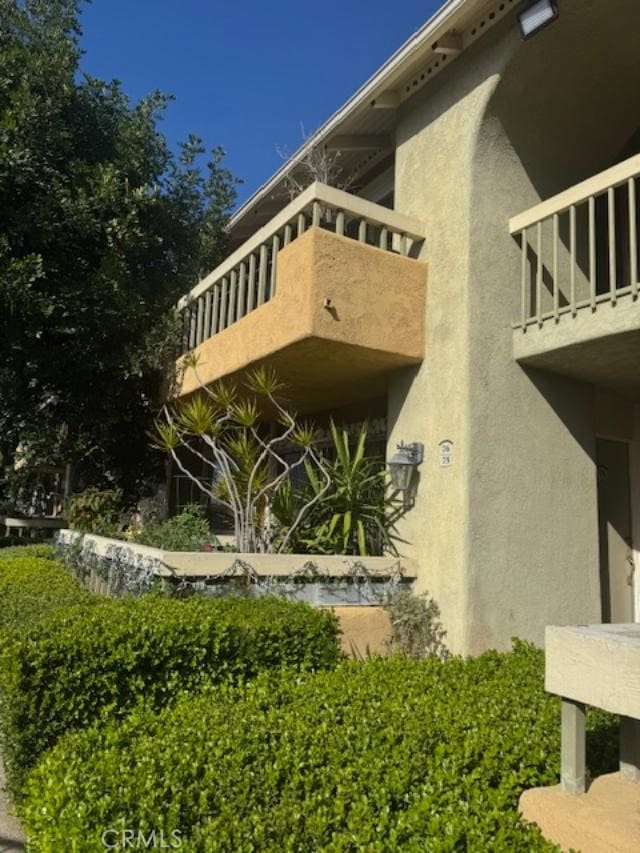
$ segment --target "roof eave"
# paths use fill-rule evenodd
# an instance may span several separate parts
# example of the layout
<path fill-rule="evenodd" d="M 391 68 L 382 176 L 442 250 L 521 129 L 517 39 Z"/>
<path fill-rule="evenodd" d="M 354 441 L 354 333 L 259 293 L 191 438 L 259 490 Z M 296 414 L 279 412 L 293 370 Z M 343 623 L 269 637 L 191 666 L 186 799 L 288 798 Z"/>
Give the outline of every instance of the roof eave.
<path fill-rule="evenodd" d="M 389 87 L 400 75 L 404 67 L 418 58 L 421 52 L 430 50 L 435 41 L 455 26 L 463 11 L 467 14 L 474 8 L 486 4 L 486 0 L 449 0 L 391 56 L 354 94 L 345 104 L 341 107 L 315 132 L 306 141 L 270 178 L 251 195 L 231 217 L 227 227 L 231 232 L 257 205 L 273 192 L 290 171 L 303 159 L 308 151 L 328 137 L 359 109 L 368 104 Z"/>

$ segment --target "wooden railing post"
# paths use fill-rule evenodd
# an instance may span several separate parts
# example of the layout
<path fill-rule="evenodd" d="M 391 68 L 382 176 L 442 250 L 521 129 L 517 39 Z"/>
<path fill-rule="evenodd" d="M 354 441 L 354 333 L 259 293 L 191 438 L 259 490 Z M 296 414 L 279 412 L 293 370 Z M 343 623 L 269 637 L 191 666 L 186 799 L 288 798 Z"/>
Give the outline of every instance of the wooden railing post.
<path fill-rule="evenodd" d="M 628 180 L 628 199 L 629 221 L 629 242 L 630 264 L 630 283 L 634 300 L 637 297 L 638 291 L 638 266 L 637 223 L 636 188 L 636 179 L 633 177 Z"/>
<path fill-rule="evenodd" d="M 268 253 L 267 246 L 264 244 L 260 246 L 259 263 L 258 288 L 258 295 L 257 302 L 258 306 L 262 305 L 265 301 L 266 297 L 267 269 L 268 261 Z"/>
<path fill-rule="evenodd" d="M 275 294 L 276 290 L 277 272 L 277 258 L 280 246 L 280 237 L 276 234 L 273 238 L 271 249 L 271 264 L 270 277 L 269 298 L 272 298 Z"/>
<path fill-rule="evenodd" d="M 528 257 L 527 259 L 528 249 L 527 230 L 525 227 L 520 235 L 521 241 L 521 321 L 522 331 L 525 332 L 527 327 L 527 319 L 528 315 L 527 306 L 527 300 L 528 280 L 527 271 Z"/>

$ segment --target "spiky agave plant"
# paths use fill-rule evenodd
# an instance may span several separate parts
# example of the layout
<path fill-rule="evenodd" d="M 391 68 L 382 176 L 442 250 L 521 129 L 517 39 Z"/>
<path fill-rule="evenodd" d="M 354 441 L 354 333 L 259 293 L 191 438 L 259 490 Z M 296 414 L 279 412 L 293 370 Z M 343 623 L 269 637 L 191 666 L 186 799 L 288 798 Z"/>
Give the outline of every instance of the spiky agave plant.
<path fill-rule="evenodd" d="M 354 444 L 350 443 L 348 431 L 338 429 L 332 420 L 330 427 L 333 446 L 332 459 L 324 460 L 325 470 L 330 480 L 330 489 L 325 489 L 313 466 L 307 466 L 307 490 L 297 491 L 285 484 L 279 491 L 274 510 L 285 527 L 302 501 L 310 502 L 311 497 L 317 497 L 310 512 L 305 513 L 304 522 L 294 530 L 295 548 L 303 552 L 363 556 L 386 553 L 397 554 L 395 524 L 405 509 L 392 498 L 387 486 L 383 461 L 366 453 L 368 428 L 365 421 Z"/>

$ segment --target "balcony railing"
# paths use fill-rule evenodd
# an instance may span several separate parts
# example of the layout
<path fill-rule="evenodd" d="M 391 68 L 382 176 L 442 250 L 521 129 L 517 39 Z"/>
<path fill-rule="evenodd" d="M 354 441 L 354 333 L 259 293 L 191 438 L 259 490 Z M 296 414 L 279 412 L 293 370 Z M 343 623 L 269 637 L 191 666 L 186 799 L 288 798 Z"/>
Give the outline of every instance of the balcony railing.
<path fill-rule="evenodd" d="M 636 300 L 638 293 L 638 205 L 637 180 L 640 175 L 640 154 L 629 159 L 543 202 L 510 220 L 510 233 L 519 238 L 521 246 L 521 315 L 515 326 L 525 332 L 532 325 L 542 326 L 549 321 L 558 322 L 564 314 L 576 319 L 583 311 L 596 312 L 603 302 L 615 307 L 621 298 Z"/>
<path fill-rule="evenodd" d="M 418 221 L 343 191 L 316 182 L 310 186 L 179 301 L 178 308 L 183 318 L 182 353 L 187 352 L 228 327 L 273 297 L 276 291 L 278 252 L 304 233 L 310 227 L 317 226 L 368 245 L 405 256 L 415 256 L 418 245 L 425 239 L 424 226 Z"/>

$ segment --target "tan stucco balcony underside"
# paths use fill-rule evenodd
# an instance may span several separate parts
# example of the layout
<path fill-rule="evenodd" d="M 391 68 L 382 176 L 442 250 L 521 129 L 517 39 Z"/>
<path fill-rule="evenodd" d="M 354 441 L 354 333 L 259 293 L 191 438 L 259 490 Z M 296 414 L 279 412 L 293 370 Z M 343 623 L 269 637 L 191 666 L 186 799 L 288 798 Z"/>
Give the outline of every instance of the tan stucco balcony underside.
<path fill-rule="evenodd" d="M 529 325 L 525 334 L 520 327 L 513 331 L 514 357 L 522 364 L 555 372 L 609 389 L 632 399 L 640 400 L 640 302 L 630 294 L 619 295 L 616 306 L 609 301 L 600 303 L 594 312 L 589 305 L 579 309 L 575 318 L 568 312 L 561 315 L 558 320 L 546 319 L 541 327 Z"/>
<path fill-rule="evenodd" d="M 426 264 L 372 247 L 315 226 L 278 253 L 276 296 L 197 347 L 199 380 L 207 385 L 220 379 L 237 381 L 247 369 L 261 364 L 273 366 L 287 387 L 287 398 L 301 412 L 319 411 L 384 394 L 389 374 L 396 369 L 421 362 L 424 356 L 424 327 Z M 187 395 L 200 387 L 193 369 L 186 369 L 181 380 L 180 395 Z"/>

